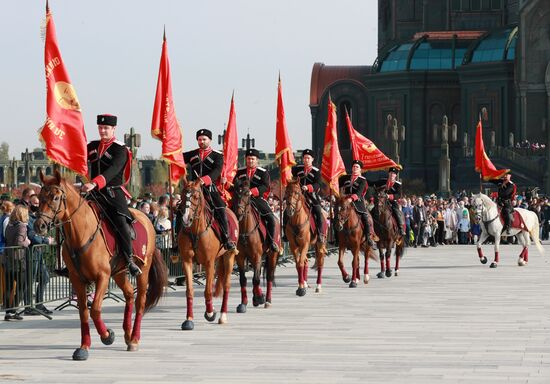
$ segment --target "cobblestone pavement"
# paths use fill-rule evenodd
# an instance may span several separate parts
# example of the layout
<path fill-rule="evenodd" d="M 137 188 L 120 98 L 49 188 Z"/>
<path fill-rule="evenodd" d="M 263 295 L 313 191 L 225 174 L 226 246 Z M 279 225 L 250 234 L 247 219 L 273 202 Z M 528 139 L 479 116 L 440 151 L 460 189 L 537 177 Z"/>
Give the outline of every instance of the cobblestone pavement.
<path fill-rule="evenodd" d="M 546 243 L 546 254 L 542 257 L 532 246 L 528 267 L 517 267 L 518 246 L 501 246 L 501 263 L 496 270 L 479 263 L 474 246 L 446 246 L 406 250 L 399 277 L 377 279 L 378 263 L 371 261 L 371 281 L 352 290 L 341 279 L 334 254 L 325 261 L 323 292 L 317 295 L 311 288 L 303 298 L 295 296 L 296 282 L 294 265 L 277 269 L 277 282 L 271 309 L 249 307 L 247 314 L 237 314 L 234 310 L 240 301 L 237 276 L 233 277 L 228 324 L 207 323 L 201 315 L 204 311 L 201 286 L 195 292 L 195 330 L 183 332 L 180 328 L 185 318 L 185 291 L 182 286 L 168 292 L 161 304 L 144 317 L 140 351 L 126 352 L 121 329 L 123 305 L 106 299 L 103 315 L 107 325 L 115 330 L 117 338 L 112 346 L 103 346 L 94 331 L 89 361 L 73 362 L 71 357 L 80 340 L 78 313 L 73 307 L 55 312 L 51 321 L 35 316 L 16 322 L 0 322 L 0 382 L 75 383 L 190 383 L 440 383 L 550 383 L 550 254 Z M 486 255 L 492 255 L 492 246 L 484 246 Z M 346 267 L 350 269 L 350 257 L 346 254 Z M 310 284 L 315 281 L 313 270 L 310 274 Z"/>

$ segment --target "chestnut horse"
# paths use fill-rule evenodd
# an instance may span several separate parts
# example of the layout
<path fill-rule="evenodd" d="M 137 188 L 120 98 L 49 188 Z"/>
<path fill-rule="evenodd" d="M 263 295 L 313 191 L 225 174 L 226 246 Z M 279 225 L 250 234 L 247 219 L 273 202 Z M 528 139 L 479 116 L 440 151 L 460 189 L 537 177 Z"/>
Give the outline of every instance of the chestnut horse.
<path fill-rule="evenodd" d="M 178 246 L 186 278 L 187 317 L 181 326 L 182 330 L 190 330 L 194 328 L 193 317 L 193 299 L 194 295 L 193 280 L 193 260 L 205 267 L 206 279 L 204 295 L 206 304 L 205 319 L 210 322 L 215 321 L 216 315 L 212 301 L 212 291 L 215 273 L 217 278 L 215 286 L 214 296 L 218 297 L 223 289 L 223 296 L 220 317 L 218 323 L 223 324 L 227 323 L 227 306 L 235 255 L 238 251 L 226 251 L 212 228 L 212 216 L 207 215 L 207 207 L 200 180 L 189 182 L 185 179 L 181 205 L 183 209 L 182 226 L 178 234 Z M 234 213 L 226 208 L 227 215 L 229 220 L 231 215 L 235 221 Z"/>
<path fill-rule="evenodd" d="M 136 312 L 133 328 L 131 323 L 134 303 L 134 288 L 125 272 L 127 262 L 121 257 L 111 258 L 100 228 L 102 224 L 86 199 L 56 171 L 54 176 L 44 176 L 41 172 L 40 179 L 44 185 L 39 194 L 40 204 L 34 229 L 39 233 L 45 235 L 51 227 L 60 227 L 63 234 L 62 256 L 69 272 L 69 277 L 77 296 L 78 307 L 81 325 L 81 346 L 74 351 L 73 360 L 84 360 L 88 358 L 91 341 L 88 320 L 87 294 L 86 288 L 89 283 L 95 283 L 96 290 L 90 314 L 102 342 L 107 345 L 112 344 L 115 338 L 113 330 L 106 327 L 101 317 L 102 302 L 108 287 L 111 275 L 122 291 L 126 301 L 123 324 L 124 336 L 128 351 L 137 351 L 140 338 L 140 331 L 143 314 L 156 305 L 163 293 L 167 280 L 167 269 L 159 251 L 155 248 L 155 231 L 150 220 L 140 211 L 131 208 L 134 218 L 143 225 L 147 233 L 147 242 L 141 276 L 137 277 L 137 295 L 135 300 Z"/>
<path fill-rule="evenodd" d="M 302 192 L 298 179 L 294 179 L 289 181 L 285 191 L 285 197 L 286 205 L 285 212 L 288 221 L 285 230 L 286 235 L 289 241 L 290 250 L 294 256 L 298 277 L 298 288 L 295 295 L 302 296 L 306 295 L 308 268 L 307 254 L 311 244 L 315 247 L 317 272 L 317 282 L 316 293 L 320 293 L 322 289 L 322 273 L 326 251 L 322 243 L 318 242 L 316 233 L 312 233 L 310 222 L 311 213 L 306 204 L 305 198 Z"/>
<path fill-rule="evenodd" d="M 248 179 L 246 181 L 236 184 L 234 190 L 233 205 L 239 224 L 239 236 L 238 247 L 239 253 L 236 258 L 239 271 L 241 292 L 241 303 L 237 308 L 237 313 L 245 313 L 248 301 L 246 288 L 247 284 L 247 279 L 245 273 L 249 262 L 254 272 L 253 277 L 253 304 L 255 307 L 265 303 L 265 308 L 271 307 L 272 295 L 272 290 L 274 278 L 279 252 L 274 252 L 269 247 L 264 245 L 260 233 L 260 226 L 259 217 L 253 210 Z M 266 254 L 266 270 L 267 288 L 266 295 L 264 295 L 260 286 L 260 280 L 262 261 L 262 256 Z M 276 219 L 276 226 L 279 226 L 279 221 Z"/>
<path fill-rule="evenodd" d="M 352 203 L 348 198 L 343 197 L 339 197 L 336 202 L 336 206 L 337 216 L 334 224 L 338 233 L 339 254 L 338 265 L 344 282 L 349 284 L 349 288 L 356 288 L 360 278 L 360 263 L 359 252 L 362 250 L 365 256 L 364 275 L 363 283 L 368 284 L 370 279 L 368 265 L 368 258 L 377 259 L 371 248 L 366 241 L 363 229 L 361 225 L 361 220 Z M 350 277 L 344 266 L 343 257 L 346 249 L 350 250 L 353 256 L 352 263 L 352 276 Z"/>
<path fill-rule="evenodd" d="M 400 234 L 392 216 L 392 210 L 387 201 L 388 197 L 385 192 L 378 192 L 374 209 L 374 214 L 373 219 L 375 232 L 379 239 L 377 245 L 379 252 L 381 271 L 377 274 L 377 278 L 392 277 L 391 260 L 391 255 L 393 247 L 395 246 L 396 263 L 395 264 L 395 276 L 399 276 L 399 263 L 404 251 L 404 239 Z"/>

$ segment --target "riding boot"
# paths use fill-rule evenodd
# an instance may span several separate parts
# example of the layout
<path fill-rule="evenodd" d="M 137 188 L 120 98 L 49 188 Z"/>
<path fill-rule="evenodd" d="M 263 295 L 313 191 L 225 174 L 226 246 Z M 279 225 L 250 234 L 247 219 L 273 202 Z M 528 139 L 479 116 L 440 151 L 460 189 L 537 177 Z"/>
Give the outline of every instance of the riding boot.
<path fill-rule="evenodd" d="M 286 229 L 288 218 L 285 212 L 283 212 L 283 224 L 282 229 L 281 240 L 285 242 L 289 242 L 288 241 L 286 234 Z"/>
<path fill-rule="evenodd" d="M 228 231 L 228 224 L 227 217 L 225 211 L 221 212 L 226 208 L 216 208 L 215 211 L 218 222 L 220 226 L 221 236 L 221 241 L 223 245 L 226 250 L 231 251 L 236 248 L 235 243 L 229 240 Z"/>
<path fill-rule="evenodd" d="M 403 237 L 407 236 L 406 235 L 404 220 L 402 215 L 397 213 L 396 215 L 394 212 L 394 216 L 397 222 L 398 226 L 399 234 Z"/>
<path fill-rule="evenodd" d="M 125 255 L 127 263 L 128 270 L 132 276 L 136 277 L 142 274 L 142 272 L 140 268 L 136 265 L 133 258 L 133 254 L 127 255 L 125 252 Z"/>
<path fill-rule="evenodd" d="M 132 244 L 131 239 L 131 224 L 127 222 L 119 227 L 120 249 L 125 258 L 127 265 L 128 270 L 131 275 L 135 277 L 141 275 L 142 271 L 135 263 L 133 256 Z"/>
<path fill-rule="evenodd" d="M 269 248 L 274 252 L 279 252 L 279 248 L 275 240 L 275 227 L 276 223 L 274 215 L 270 213 L 264 216 L 265 220 L 265 223 L 267 231 L 267 236 L 266 240 L 268 243 Z"/>
<path fill-rule="evenodd" d="M 360 215 L 362 223 L 363 223 L 364 233 L 366 241 L 370 247 L 374 247 L 375 245 L 371 238 L 370 237 L 370 225 L 368 221 L 368 214 L 364 213 Z"/>

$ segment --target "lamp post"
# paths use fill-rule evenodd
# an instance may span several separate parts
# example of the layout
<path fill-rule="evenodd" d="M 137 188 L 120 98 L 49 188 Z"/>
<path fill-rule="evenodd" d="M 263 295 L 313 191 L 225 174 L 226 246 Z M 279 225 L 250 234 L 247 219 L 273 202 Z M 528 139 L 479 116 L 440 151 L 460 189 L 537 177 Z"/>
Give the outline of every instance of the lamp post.
<path fill-rule="evenodd" d="M 255 139 L 250 137 L 249 133 L 248 132 L 246 138 L 243 138 L 242 141 L 242 147 L 243 147 L 247 150 L 248 150 L 255 147 Z"/>
<path fill-rule="evenodd" d="M 449 196 L 450 192 L 450 169 L 449 146 L 449 141 L 456 142 L 457 138 L 457 125 L 453 124 L 450 128 L 451 137 L 449 137 L 449 128 L 447 115 L 445 115 L 442 120 L 441 133 L 441 155 L 439 163 L 439 190 L 442 195 Z M 467 141 L 467 135 L 463 140 Z"/>
<path fill-rule="evenodd" d="M 406 129 L 404 125 L 398 126 L 398 122 L 396 118 L 392 118 L 392 114 L 387 114 L 387 135 L 389 134 L 392 144 L 391 153 L 394 160 L 396 164 L 400 164 L 400 157 L 399 144 L 405 140 L 405 135 Z"/>

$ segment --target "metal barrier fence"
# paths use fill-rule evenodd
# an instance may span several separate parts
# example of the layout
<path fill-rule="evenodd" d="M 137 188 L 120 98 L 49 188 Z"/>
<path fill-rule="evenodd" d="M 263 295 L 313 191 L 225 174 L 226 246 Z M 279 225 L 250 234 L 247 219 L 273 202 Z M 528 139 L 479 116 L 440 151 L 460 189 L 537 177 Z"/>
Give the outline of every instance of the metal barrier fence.
<path fill-rule="evenodd" d="M 28 248 L 18 247 L 5 247 L 0 254 L 0 298 L 1 296 L 0 310 L 8 312 L 20 312 L 26 310 L 40 309 L 45 303 L 64 301 L 55 308 L 60 310 L 70 306 L 77 308 L 76 297 L 68 277 L 58 275 L 55 271 L 58 266 L 58 245 L 48 245 L 42 244 L 32 246 Z M 168 287 L 185 284 L 185 277 L 179 255 L 169 247 L 164 247 L 157 242 L 168 270 Z M 122 301 L 125 299 L 118 294 L 118 287 L 112 278 L 105 299 L 110 298 L 117 301 Z M 194 265 L 193 282 L 203 286 L 204 272 L 200 265 Z M 293 258 L 288 248 L 289 244 L 285 243 L 283 255 L 279 257 L 279 265 L 293 262 Z M 93 287 L 89 287 L 90 301 L 93 294 Z M 308 252 L 308 257 L 314 257 L 314 251 Z M 334 252 L 335 248 L 329 248 L 329 253 Z M 51 318 L 42 312 L 37 312 Z M 134 278 L 131 283 L 135 283 Z"/>

